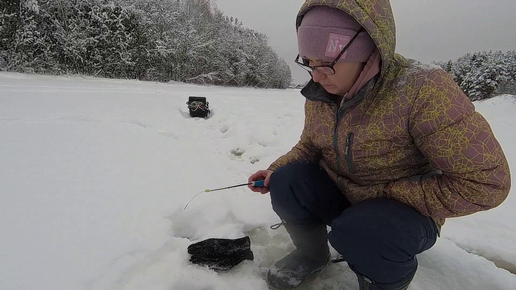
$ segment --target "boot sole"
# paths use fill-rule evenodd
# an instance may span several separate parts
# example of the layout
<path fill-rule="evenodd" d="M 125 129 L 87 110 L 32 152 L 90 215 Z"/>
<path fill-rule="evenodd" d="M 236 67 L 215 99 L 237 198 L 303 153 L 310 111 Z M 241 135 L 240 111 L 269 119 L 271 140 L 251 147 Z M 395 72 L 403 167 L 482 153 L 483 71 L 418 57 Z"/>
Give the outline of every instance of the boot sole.
<path fill-rule="evenodd" d="M 288 288 L 277 288 L 269 283 L 268 278 L 267 280 L 267 284 L 271 290 L 287 290 L 296 288 L 300 286 L 306 282 L 308 280 L 312 279 L 318 273 L 324 270 L 324 269 L 330 265 L 331 259 L 330 261 L 319 268 L 309 273 L 298 285 Z"/>

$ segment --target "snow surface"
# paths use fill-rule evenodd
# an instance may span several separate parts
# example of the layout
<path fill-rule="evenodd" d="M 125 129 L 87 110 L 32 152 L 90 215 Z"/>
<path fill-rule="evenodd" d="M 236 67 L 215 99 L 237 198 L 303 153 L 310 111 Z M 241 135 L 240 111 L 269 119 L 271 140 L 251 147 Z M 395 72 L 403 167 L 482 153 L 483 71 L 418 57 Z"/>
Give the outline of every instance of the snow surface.
<path fill-rule="evenodd" d="M 201 86 L 73 77 L 36 76 L 1 72 L 0 80 L 0 290 L 95 290 L 114 289 L 179 290 L 268 289 L 264 277 L 268 266 L 293 247 L 284 230 L 272 231 L 267 227 L 279 221 L 270 206 L 270 196 L 253 193 L 244 187 L 201 194 L 183 211 L 185 205 L 197 192 L 246 182 L 249 175 L 267 166 L 297 143 L 303 124 L 303 99 L 298 90 L 266 90 Z M 481 290 L 516 290 L 516 197 L 511 194 L 506 202 L 496 209 L 466 217 L 447 220 L 437 245 L 419 256 L 420 268 L 410 290 L 448 289 Z M 186 247 L 193 242 L 211 237 L 237 238 L 251 234 L 255 261 L 246 261 L 227 273 L 217 273 L 189 263 Z M 512 147 L 516 138 L 516 96 L 501 96 L 475 104 L 477 109 L 489 120 L 512 165 L 516 164 L 516 151 Z M 332 265 L 303 289 L 356 289 L 356 279 L 344 263 Z M 207 97 L 213 113 L 210 119 L 188 118 L 185 101 L 192 95 Z"/>

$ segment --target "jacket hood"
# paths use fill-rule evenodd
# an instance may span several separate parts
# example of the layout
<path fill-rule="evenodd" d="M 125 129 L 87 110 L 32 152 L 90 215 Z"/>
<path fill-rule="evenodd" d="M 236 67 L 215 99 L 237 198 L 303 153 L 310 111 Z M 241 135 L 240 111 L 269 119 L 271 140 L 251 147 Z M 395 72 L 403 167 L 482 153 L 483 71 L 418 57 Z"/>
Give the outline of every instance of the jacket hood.
<path fill-rule="evenodd" d="M 394 56 L 396 40 L 395 31 L 395 25 L 394 18 L 389 0 L 306 0 L 298 13 L 296 21 L 296 31 L 299 27 L 304 16 L 310 9 L 316 6 L 326 6 L 339 9 L 351 16 L 359 23 L 360 23 L 369 34 L 375 43 L 380 53 L 382 62 L 381 71 L 382 76 L 386 72 Z"/>

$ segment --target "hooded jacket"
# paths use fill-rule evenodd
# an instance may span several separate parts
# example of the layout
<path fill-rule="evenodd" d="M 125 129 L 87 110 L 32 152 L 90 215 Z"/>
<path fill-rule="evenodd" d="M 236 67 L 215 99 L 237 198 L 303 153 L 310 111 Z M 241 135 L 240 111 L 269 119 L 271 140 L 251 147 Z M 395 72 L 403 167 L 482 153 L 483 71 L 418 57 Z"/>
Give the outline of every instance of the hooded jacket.
<path fill-rule="evenodd" d="M 510 188 L 510 172 L 506 158 L 488 123 L 449 75 L 439 68 L 408 59 L 395 53 L 395 27 L 393 14 L 388 0 L 307 0 L 301 8 L 297 16 L 296 27 L 300 25 L 305 13 L 316 5 L 325 5 L 339 9 L 355 18 L 366 30 L 374 41 L 381 56 L 381 71 L 350 99 L 345 100 L 338 107 L 333 101 L 334 95 L 329 94 L 317 83 L 310 81 L 301 92 L 306 97 L 305 110 L 305 125 L 299 141 L 291 150 L 271 164 L 268 170 L 274 170 L 296 160 L 309 160 L 322 166 L 352 204 L 369 199 L 387 197 L 410 205 L 423 215 L 432 217 L 438 225 L 443 225 L 446 218 L 462 216 L 496 207 L 507 198 Z"/>

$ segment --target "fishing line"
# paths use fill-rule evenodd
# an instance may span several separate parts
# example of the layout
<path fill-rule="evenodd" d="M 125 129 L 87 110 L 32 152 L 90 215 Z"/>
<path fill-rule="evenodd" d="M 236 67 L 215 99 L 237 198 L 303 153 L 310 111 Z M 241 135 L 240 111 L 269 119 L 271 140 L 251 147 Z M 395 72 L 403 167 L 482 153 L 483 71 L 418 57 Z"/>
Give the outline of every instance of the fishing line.
<path fill-rule="evenodd" d="M 217 191 L 234 188 L 244 186 L 251 185 L 254 187 L 264 187 L 264 180 L 258 180 L 248 183 L 240 184 L 231 186 L 213 189 L 207 189 L 203 191 L 201 191 L 193 196 L 187 204 L 185 205 L 184 210 L 185 210 L 192 200 L 200 194 L 206 192 L 212 192 Z"/>

